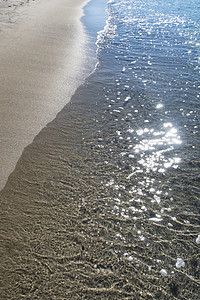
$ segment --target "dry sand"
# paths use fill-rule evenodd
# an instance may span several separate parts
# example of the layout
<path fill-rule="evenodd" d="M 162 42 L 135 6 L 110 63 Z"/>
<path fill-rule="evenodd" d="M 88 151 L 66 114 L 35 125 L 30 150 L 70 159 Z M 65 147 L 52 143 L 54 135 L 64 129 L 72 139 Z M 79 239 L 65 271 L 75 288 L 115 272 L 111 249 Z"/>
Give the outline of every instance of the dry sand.
<path fill-rule="evenodd" d="M 10 173 L 14 170 L 15 166 L 25 147 L 32 142 L 34 138 L 45 125 L 50 122 L 69 100 L 83 79 L 89 71 L 84 63 L 86 59 L 85 46 L 86 36 L 82 25 L 80 19 L 83 13 L 82 6 L 88 1 L 80 0 L 50 0 L 10 1 L 0 0 L 0 141 L 1 145 L 0 150 L 0 189 L 2 189 L 6 182 Z"/>

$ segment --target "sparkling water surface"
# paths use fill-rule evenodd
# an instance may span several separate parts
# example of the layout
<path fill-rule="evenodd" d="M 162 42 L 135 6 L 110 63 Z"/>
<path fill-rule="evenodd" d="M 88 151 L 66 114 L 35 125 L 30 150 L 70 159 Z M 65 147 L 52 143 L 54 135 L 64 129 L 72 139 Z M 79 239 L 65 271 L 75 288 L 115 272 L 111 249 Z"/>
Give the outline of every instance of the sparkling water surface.
<path fill-rule="evenodd" d="M 199 207 L 199 107 L 200 84 L 199 80 L 200 48 L 199 1 L 127 0 L 114 0 L 107 3 L 108 19 L 104 29 L 98 33 L 96 45 L 97 49 L 98 64 L 94 72 L 77 91 L 72 100 L 55 119 L 38 135 L 30 146 L 26 148 L 15 170 L 1 194 L 2 198 L 3 215 L 1 219 L 2 235 L 1 251 L 4 258 L 0 264 L 5 275 L 1 289 L 3 299 L 199 299 L 200 290 L 199 250 L 200 244 Z"/>

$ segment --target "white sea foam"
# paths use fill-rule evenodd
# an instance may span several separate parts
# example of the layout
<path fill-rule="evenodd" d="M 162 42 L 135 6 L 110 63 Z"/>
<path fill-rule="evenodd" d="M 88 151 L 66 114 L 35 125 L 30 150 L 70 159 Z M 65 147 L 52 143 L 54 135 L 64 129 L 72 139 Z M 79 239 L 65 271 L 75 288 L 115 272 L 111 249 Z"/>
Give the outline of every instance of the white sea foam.
<path fill-rule="evenodd" d="M 160 271 L 161 275 L 167 275 L 168 274 L 166 270 L 167 269 L 161 269 Z"/>
<path fill-rule="evenodd" d="M 181 269 L 179 268 L 184 268 L 185 267 L 185 263 L 182 258 L 178 258 L 177 257 L 176 268 Z"/>
<path fill-rule="evenodd" d="M 199 244 L 200 244 L 200 235 L 198 235 L 198 237 L 196 239 L 196 243 Z"/>

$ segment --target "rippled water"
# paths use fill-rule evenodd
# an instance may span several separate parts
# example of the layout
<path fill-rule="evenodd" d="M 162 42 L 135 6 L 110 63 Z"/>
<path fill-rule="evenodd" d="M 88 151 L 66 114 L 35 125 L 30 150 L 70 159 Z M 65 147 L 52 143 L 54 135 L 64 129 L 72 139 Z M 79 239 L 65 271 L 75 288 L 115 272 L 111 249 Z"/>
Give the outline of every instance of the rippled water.
<path fill-rule="evenodd" d="M 2 283 L 0 293 L 1 299 L 199 299 L 200 285 L 199 254 L 200 241 L 199 210 L 199 94 L 199 64 L 200 60 L 199 27 L 199 1 L 147 1 L 115 0 L 109 2 L 107 7 L 109 15 L 106 27 L 98 34 L 97 51 L 99 63 L 95 71 L 77 91 L 69 105 L 38 135 L 33 143 L 24 152 L 6 187 L 1 194 L 3 211 L 1 218 L 1 253 L 3 258 L 1 262 Z"/>

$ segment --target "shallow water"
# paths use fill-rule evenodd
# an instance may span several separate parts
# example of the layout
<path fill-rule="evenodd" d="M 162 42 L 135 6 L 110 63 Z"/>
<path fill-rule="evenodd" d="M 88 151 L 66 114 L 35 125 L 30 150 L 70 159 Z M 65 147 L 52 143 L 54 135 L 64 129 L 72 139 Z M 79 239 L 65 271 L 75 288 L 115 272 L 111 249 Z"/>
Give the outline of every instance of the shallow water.
<path fill-rule="evenodd" d="M 77 91 L 70 104 L 66 106 L 53 122 L 46 127 L 25 150 L 1 196 L 2 209 L 0 221 L 2 230 L 1 237 L 1 274 L 2 280 L 0 295 L 3 299 L 199 299 L 200 272 L 199 267 L 200 228 L 199 223 L 199 49 L 199 5 L 197 0 L 183 5 L 181 1 L 128 1 L 109 1 L 108 7 L 109 17 L 106 27 L 99 34 L 97 43 L 99 64 L 96 70 Z"/>

